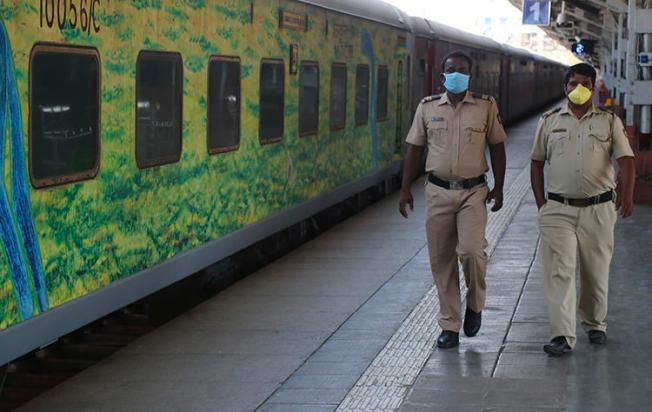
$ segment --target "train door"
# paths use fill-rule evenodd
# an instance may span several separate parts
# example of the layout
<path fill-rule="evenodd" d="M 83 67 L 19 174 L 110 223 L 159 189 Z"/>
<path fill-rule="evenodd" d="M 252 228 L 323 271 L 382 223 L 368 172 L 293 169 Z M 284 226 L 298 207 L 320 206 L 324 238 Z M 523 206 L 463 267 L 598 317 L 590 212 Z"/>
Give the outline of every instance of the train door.
<path fill-rule="evenodd" d="M 435 82 L 434 75 L 436 71 L 434 70 L 435 62 L 435 51 L 434 42 L 429 40 L 427 43 L 427 64 L 426 68 L 427 88 L 427 96 L 430 96 L 436 93 L 434 88 L 436 83 Z"/>
<path fill-rule="evenodd" d="M 434 49 L 433 84 L 434 94 L 441 94 L 445 92 L 440 78 L 442 73 L 441 66 L 441 61 L 448 52 L 448 50 L 445 43 L 440 40 L 435 41 Z"/>
<path fill-rule="evenodd" d="M 503 55 L 501 59 L 500 76 L 499 83 L 500 81 L 500 89 L 499 96 L 500 112 L 502 117 L 505 122 L 511 122 L 511 115 L 509 105 L 510 97 L 509 99 L 509 94 L 510 86 L 509 88 L 510 70 L 510 59 L 508 55 Z"/>
<path fill-rule="evenodd" d="M 413 68 L 414 76 L 412 84 L 413 90 L 412 94 L 413 98 L 411 109 L 413 113 L 419 103 L 427 94 L 427 40 L 422 37 L 416 37 L 415 40 Z"/>
<path fill-rule="evenodd" d="M 402 123 L 403 111 L 403 89 L 404 85 L 403 76 L 404 76 L 403 61 L 399 59 L 397 70 L 396 94 L 395 111 L 396 126 L 395 133 L 395 137 L 394 152 L 397 153 L 401 152 L 403 137 Z"/>

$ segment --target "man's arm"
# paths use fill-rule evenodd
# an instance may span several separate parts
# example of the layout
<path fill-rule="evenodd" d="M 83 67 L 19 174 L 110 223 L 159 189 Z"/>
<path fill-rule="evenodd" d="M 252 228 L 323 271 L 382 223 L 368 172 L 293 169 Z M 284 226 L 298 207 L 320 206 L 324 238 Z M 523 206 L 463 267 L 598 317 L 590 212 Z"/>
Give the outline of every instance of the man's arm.
<path fill-rule="evenodd" d="M 616 201 L 616 208 L 620 210 L 622 218 L 626 218 L 632 215 L 633 211 L 633 197 L 635 178 L 635 167 L 634 158 L 629 156 L 617 158 L 619 166 L 622 183 L 622 190 Z"/>
<path fill-rule="evenodd" d="M 544 168 L 545 162 L 543 161 L 531 160 L 531 185 L 532 189 L 538 209 L 540 209 L 546 202 L 544 184 Z"/>
<path fill-rule="evenodd" d="M 413 181 L 415 180 L 419 173 L 419 169 L 424 148 L 423 146 L 418 146 L 410 144 L 407 144 L 407 152 L 404 161 L 402 184 L 400 194 L 399 212 L 407 219 L 408 215 L 406 208 L 406 204 L 410 206 L 410 210 L 414 209 L 413 198 L 411 192 L 411 186 Z"/>
<path fill-rule="evenodd" d="M 547 156 L 546 120 L 549 115 L 556 111 L 552 111 L 542 117 L 539 121 L 537 128 L 530 158 L 531 158 L 531 186 L 537 207 L 540 210 L 546 202 L 545 192 L 544 171 L 545 163 Z"/>
<path fill-rule="evenodd" d="M 623 218 L 630 216 L 633 211 L 633 197 L 635 177 L 635 172 L 634 153 L 631 148 L 624 125 L 619 117 L 613 115 L 612 121 L 613 153 L 619 164 L 622 186 L 616 201 L 616 206 L 620 211 Z"/>
<path fill-rule="evenodd" d="M 493 199 L 494 201 L 494 205 L 491 210 L 494 212 L 499 211 L 503 205 L 503 193 L 506 163 L 506 158 L 505 143 L 499 143 L 497 144 L 490 144 L 489 149 L 493 174 L 495 182 L 494 188 L 488 193 L 486 201 L 489 202 Z"/>

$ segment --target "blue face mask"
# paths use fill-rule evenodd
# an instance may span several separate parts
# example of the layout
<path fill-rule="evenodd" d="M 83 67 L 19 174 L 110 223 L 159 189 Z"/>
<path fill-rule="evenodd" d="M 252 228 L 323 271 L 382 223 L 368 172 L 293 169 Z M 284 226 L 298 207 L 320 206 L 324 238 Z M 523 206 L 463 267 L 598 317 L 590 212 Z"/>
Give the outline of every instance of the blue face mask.
<path fill-rule="evenodd" d="M 463 74 L 458 72 L 454 72 L 452 73 L 444 73 L 445 78 L 444 87 L 450 92 L 454 94 L 458 94 L 463 92 L 467 90 L 469 85 L 470 75 Z"/>

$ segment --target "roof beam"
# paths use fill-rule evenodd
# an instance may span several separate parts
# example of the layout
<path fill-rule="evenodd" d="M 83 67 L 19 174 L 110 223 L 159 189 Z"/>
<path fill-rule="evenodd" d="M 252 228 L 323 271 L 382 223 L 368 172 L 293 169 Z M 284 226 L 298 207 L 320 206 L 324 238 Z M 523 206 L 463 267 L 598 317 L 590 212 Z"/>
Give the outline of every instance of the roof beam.
<path fill-rule="evenodd" d="M 604 27 L 604 22 L 597 22 L 579 14 L 574 13 L 570 11 L 566 10 L 566 14 L 573 19 L 579 21 L 586 23 L 588 25 L 593 26 L 592 31 L 599 30 L 597 31 L 602 31 L 602 30 L 610 32 L 614 31 L 614 29 L 609 27 Z M 601 38 L 601 35 L 597 36 Z"/>

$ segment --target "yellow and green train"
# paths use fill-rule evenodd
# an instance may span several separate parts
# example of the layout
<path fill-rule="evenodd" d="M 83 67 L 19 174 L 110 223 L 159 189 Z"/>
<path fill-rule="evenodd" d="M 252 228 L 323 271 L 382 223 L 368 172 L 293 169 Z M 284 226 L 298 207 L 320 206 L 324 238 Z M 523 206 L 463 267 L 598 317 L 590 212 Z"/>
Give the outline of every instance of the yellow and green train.
<path fill-rule="evenodd" d="M 420 67 L 414 41 L 438 34 L 415 30 L 415 19 L 382 1 L 312 0 L 31 0 L 0 2 L 0 79 L 1 85 L 0 116 L 4 139 L 0 152 L 5 174 L 0 194 L 0 364 L 162 288 L 400 172 L 402 142 L 425 84 L 418 82 Z M 463 49 L 474 46 L 468 36 L 457 45 Z"/>

